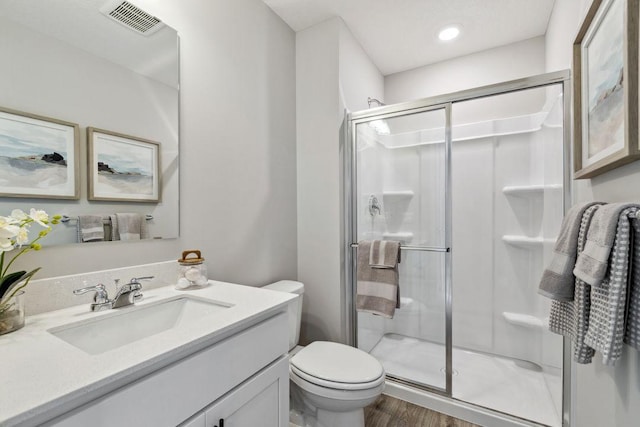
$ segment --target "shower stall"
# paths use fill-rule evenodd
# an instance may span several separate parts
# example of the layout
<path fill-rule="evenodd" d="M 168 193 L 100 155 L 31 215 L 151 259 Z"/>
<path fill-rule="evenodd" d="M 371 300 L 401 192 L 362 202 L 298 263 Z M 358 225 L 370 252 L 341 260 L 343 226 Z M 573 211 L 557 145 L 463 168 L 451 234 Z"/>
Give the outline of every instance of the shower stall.
<path fill-rule="evenodd" d="M 376 357 L 384 366 L 389 380 L 423 393 L 442 395 L 452 404 L 461 404 L 510 419 L 560 427 L 568 416 L 566 403 L 563 409 L 563 363 L 563 339 L 547 331 L 548 301 L 537 294 L 538 281 L 548 262 L 563 216 L 568 194 L 568 72 L 559 72 L 350 114 L 345 177 L 348 333 L 353 344 Z M 392 319 L 355 311 L 358 242 L 365 240 L 396 240 L 401 242 L 400 283 L 400 305 Z"/>

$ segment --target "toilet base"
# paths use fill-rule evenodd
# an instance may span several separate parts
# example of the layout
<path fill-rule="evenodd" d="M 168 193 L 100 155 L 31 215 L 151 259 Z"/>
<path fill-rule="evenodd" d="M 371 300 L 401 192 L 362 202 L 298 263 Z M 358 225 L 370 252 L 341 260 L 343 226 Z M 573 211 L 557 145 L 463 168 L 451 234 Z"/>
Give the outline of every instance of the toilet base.
<path fill-rule="evenodd" d="M 318 408 L 317 413 L 317 427 L 335 427 L 339 426 L 360 427 L 365 427 L 364 416 L 364 411 L 361 407 L 360 409 L 347 412 L 334 412 L 323 410 Z"/>

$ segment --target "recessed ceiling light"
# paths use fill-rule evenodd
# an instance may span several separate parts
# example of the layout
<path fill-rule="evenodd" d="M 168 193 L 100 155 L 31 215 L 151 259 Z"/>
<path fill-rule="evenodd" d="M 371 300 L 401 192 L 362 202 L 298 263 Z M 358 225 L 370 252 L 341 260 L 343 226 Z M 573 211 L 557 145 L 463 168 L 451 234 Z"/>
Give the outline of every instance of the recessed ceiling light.
<path fill-rule="evenodd" d="M 441 41 L 449 41 L 454 39 L 458 37 L 460 33 L 460 28 L 457 26 L 448 26 L 444 28 L 439 32 L 438 37 Z"/>

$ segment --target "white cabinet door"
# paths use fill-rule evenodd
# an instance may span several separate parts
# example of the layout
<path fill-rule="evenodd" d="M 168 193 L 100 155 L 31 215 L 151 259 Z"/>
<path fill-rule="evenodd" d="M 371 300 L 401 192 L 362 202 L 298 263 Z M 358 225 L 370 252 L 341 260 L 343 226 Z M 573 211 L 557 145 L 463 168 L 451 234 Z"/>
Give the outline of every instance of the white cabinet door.
<path fill-rule="evenodd" d="M 247 427 L 251 426 L 270 427 L 287 427 L 289 416 L 289 358 L 285 356 L 239 386 L 221 399 L 205 410 L 206 418 L 206 427 Z"/>
<path fill-rule="evenodd" d="M 189 420 L 179 425 L 181 426 L 178 427 L 205 427 L 205 415 L 204 413 L 200 413 L 200 414 Z"/>

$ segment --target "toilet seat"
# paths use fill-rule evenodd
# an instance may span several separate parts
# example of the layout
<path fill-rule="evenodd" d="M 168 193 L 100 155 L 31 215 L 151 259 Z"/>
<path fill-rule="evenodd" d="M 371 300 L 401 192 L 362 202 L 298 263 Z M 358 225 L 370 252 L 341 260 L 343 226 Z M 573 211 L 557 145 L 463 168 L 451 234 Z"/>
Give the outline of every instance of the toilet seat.
<path fill-rule="evenodd" d="M 374 381 L 363 383 L 351 383 L 330 381 L 315 377 L 300 370 L 294 366 L 290 365 L 290 373 L 309 383 L 313 384 L 319 387 L 328 388 L 338 390 L 349 391 L 366 390 L 374 388 L 385 382 L 385 378 L 384 374 Z"/>
<path fill-rule="evenodd" d="M 375 388 L 384 383 L 385 379 L 384 369 L 378 360 L 364 351 L 338 343 L 317 341 L 304 348 L 290 359 L 290 372 L 302 380 L 320 387 L 346 391 L 366 390 Z"/>

